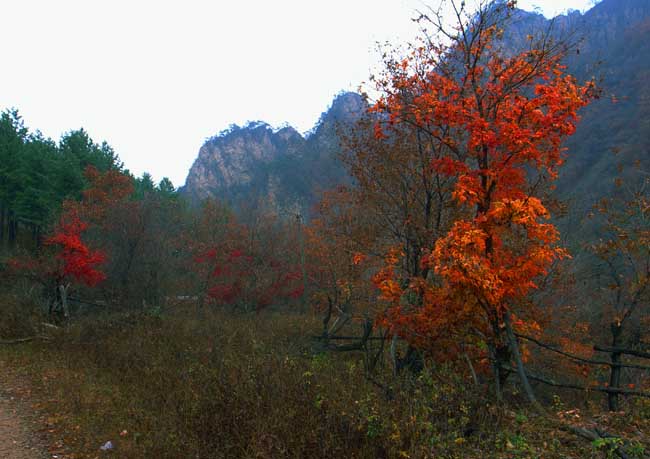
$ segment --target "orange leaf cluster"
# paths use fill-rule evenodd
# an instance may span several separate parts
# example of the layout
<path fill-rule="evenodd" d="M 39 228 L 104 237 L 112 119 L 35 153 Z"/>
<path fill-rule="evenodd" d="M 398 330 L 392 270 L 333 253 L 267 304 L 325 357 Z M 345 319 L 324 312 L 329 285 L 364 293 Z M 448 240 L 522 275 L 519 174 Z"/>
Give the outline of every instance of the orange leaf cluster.
<path fill-rule="evenodd" d="M 390 308 L 382 320 L 389 326 L 402 325 L 406 319 L 412 332 L 422 337 L 439 336 L 441 327 L 460 323 L 466 331 L 469 323 L 485 335 L 499 335 L 503 329 L 503 313 L 523 304 L 530 291 L 537 288 L 536 279 L 547 273 L 553 261 L 569 256 L 566 251 L 557 246 L 559 233 L 549 221 L 549 213 L 536 191 L 537 184 L 554 180 L 564 160 L 563 140 L 575 132 L 579 110 L 589 102 L 594 92 L 593 84 L 578 85 L 561 64 L 562 54 L 543 49 L 533 49 L 509 56 L 500 52 L 495 43 L 501 33 L 497 24 L 488 25 L 484 16 L 468 34 L 459 34 L 448 48 L 427 44 L 417 49 L 404 61 L 395 61 L 378 87 L 384 94 L 371 109 L 387 119 L 387 125 L 375 133 L 384 139 L 390 126 L 397 130 L 401 125 L 415 126 L 430 138 L 437 154 L 431 158 L 431 167 L 439 176 L 453 179 L 453 197 L 462 217 L 453 222 L 446 234 L 433 241 L 422 260 L 422 267 L 435 271 L 436 281 L 400 281 L 395 253 L 390 253 L 374 281 Z M 403 299 L 410 295 L 413 299 L 407 308 Z"/>

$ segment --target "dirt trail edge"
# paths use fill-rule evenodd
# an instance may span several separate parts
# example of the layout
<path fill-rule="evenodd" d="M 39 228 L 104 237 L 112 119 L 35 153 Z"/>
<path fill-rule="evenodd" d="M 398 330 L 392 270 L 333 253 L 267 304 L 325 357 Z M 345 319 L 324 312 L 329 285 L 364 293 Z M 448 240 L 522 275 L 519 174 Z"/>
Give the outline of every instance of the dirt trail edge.
<path fill-rule="evenodd" d="M 12 395 L 12 391 L 8 386 L 4 376 L 6 368 L 2 368 L 0 363 L 0 459 L 31 459 L 52 458 L 57 456 L 46 453 L 47 449 L 38 433 L 34 432 L 34 425 L 31 421 L 32 416 L 25 402 Z"/>

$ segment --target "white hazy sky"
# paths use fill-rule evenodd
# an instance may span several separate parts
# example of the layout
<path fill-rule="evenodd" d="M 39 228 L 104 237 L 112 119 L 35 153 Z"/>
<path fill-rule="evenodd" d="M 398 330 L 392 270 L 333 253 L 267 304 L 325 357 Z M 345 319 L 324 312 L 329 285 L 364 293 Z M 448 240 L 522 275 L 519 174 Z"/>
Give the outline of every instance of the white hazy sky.
<path fill-rule="evenodd" d="M 375 42 L 389 40 L 399 43 L 413 36 L 416 30 L 410 19 L 425 3 L 436 4 L 439 0 L 237 0 L 228 1 L 102 0 L 0 0 L 0 108 L 17 107 L 31 130 L 38 128 L 47 136 L 57 139 L 66 131 L 84 127 L 96 141 L 107 140 L 134 174 L 150 171 L 156 180 L 168 175 L 176 186 L 181 186 L 203 140 L 233 123 L 242 124 L 249 120 L 263 120 L 275 126 L 287 122 L 303 132 L 311 128 L 339 90 L 355 90 L 376 64 Z M 536 6 L 549 18 L 570 8 L 585 10 L 593 0 L 519 0 L 519 6 L 530 11 Z"/>

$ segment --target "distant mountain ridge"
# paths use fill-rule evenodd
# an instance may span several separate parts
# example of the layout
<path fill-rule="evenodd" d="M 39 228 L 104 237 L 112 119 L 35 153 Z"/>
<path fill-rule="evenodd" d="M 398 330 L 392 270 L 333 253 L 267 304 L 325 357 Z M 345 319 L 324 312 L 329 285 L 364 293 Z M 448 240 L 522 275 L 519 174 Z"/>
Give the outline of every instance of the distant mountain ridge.
<path fill-rule="evenodd" d="M 263 207 L 281 213 L 306 213 L 316 199 L 317 190 L 327 188 L 346 180 L 346 172 L 337 158 L 340 148 L 335 127 L 340 124 L 352 124 L 367 107 L 360 95 L 353 93 L 343 93 L 336 97 L 331 106 L 321 117 L 320 121 L 308 136 L 304 137 L 291 127 L 275 130 L 265 122 L 254 122 L 242 127 L 236 126 L 207 140 L 201 148 L 198 156 L 191 168 L 181 192 L 195 202 L 211 197 L 223 200 L 236 207 L 247 206 Z"/>
<path fill-rule="evenodd" d="M 634 180 L 633 164 L 638 163 L 646 172 L 650 171 L 650 0 L 603 0 L 583 14 L 576 11 L 548 20 L 540 14 L 517 10 L 506 38 L 515 45 L 524 41 L 530 32 L 547 29 L 551 24 L 558 34 L 571 29 L 584 37 L 575 53 L 566 62 L 569 71 L 580 80 L 597 77 L 603 90 L 603 96 L 584 111 L 576 134 L 567 141 L 567 162 L 560 175 L 557 185 L 557 195 L 571 203 L 576 213 L 584 214 L 598 198 L 614 192 L 613 178 L 620 174 L 625 179 Z M 318 198 L 318 191 L 350 180 L 338 157 L 340 147 L 336 131 L 336 124 L 350 124 L 367 108 L 361 96 L 353 93 L 343 93 L 336 98 L 311 135 L 305 138 L 289 126 L 275 132 L 270 126 L 259 122 L 225 132 L 206 141 L 190 171 L 183 192 L 196 202 L 207 197 L 217 197 L 237 206 L 244 204 L 261 206 L 283 213 L 308 212 L 309 208 Z"/>

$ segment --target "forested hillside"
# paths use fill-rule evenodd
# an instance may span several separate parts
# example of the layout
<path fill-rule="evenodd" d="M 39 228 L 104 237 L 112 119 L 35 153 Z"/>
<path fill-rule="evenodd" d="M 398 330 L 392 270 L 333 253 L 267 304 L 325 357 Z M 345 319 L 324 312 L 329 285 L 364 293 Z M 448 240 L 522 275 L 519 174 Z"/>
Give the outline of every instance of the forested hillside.
<path fill-rule="evenodd" d="M 650 47 L 648 43 L 650 16 L 650 3 L 642 0 L 602 1 L 575 21 L 578 32 L 583 37 L 576 51 L 568 60 L 568 69 L 579 78 L 595 77 L 603 92 L 601 98 L 583 111 L 581 124 L 576 133 L 566 144 L 569 154 L 566 166 L 558 181 L 559 195 L 573 204 L 573 211 L 584 215 L 597 199 L 607 196 L 614 192 L 614 178 L 619 177 L 629 183 L 638 183 L 639 179 L 634 164 L 639 162 L 643 170 L 650 170 L 650 127 L 647 120 L 650 116 L 650 106 L 647 81 L 650 74 Z"/>

